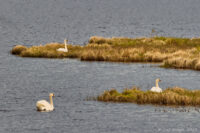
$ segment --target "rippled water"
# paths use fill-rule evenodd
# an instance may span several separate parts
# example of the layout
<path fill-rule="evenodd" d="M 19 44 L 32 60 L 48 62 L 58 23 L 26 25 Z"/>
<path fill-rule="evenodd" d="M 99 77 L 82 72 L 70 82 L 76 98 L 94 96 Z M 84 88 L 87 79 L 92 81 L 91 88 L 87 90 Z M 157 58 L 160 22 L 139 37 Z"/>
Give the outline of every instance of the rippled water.
<path fill-rule="evenodd" d="M 9 51 L 14 45 L 19 44 L 29 45 L 42 44 L 53 41 L 62 42 L 64 38 L 68 38 L 72 44 L 82 44 L 86 43 L 89 37 L 94 35 L 98 35 L 106 37 L 119 36 L 133 37 L 150 36 L 152 29 L 155 29 L 157 35 L 183 37 L 198 37 L 200 34 L 200 0 L 93 0 L 6 0 L 0 0 L 0 132 L 4 133 L 9 132 L 34 132 L 49 133 L 62 132 L 77 133 L 81 132 L 85 133 L 114 132 L 112 133 L 141 132 L 198 132 L 200 122 L 199 117 L 200 113 L 194 109 L 189 112 L 169 111 L 154 111 L 164 109 L 161 107 L 157 107 L 148 105 L 144 106 L 141 105 L 129 104 L 105 103 L 85 100 L 88 96 L 95 96 L 107 89 L 114 87 L 120 91 L 125 87 L 138 86 L 145 90 L 151 88 L 154 84 L 154 80 L 159 77 L 163 80 L 159 85 L 163 88 L 173 86 L 179 86 L 194 89 L 199 89 L 200 73 L 199 71 L 167 69 L 160 68 L 155 64 L 133 64 L 94 62 L 82 62 L 78 60 L 64 59 L 47 59 L 21 58 L 10 55 Z M 55 111 L 48 113 L 40 113 L 36 111 L 35 106 L 36 101 L 42 99 L 48 99 L 48 92 L 54 92 Z M 164 108 L 166 110 L 171 110 L 168 108 Z"/>

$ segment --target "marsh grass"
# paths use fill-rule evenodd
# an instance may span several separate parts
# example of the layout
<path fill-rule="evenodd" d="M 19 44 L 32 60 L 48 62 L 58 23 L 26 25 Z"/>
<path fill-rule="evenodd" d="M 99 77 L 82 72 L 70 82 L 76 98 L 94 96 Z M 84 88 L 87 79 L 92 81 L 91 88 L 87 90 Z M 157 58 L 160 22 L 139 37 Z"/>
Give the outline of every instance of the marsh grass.
<path fill-rule="evenodd" d="M 121 37 L 115 38 L 106 38 L 94 36 L 89 39 L 89 43 L 85 46 L 73 45 L 68 45 L 69 50 L 67 53 L 61 52 L 55 50 L 62 47 L 64 48 L 64 44 L 56 43 L 52 43 L 41 46 L 33 46 L 28 48 L 24 46 L 20 45 L 15 46 L 10 53 L 23 57 L 30 57 L 53 58 L 78 58 L 85 61 L 99 61 L 122 62 L 155 62 L 162 63 L 162 67 L 168 67 L 200 70 L 200 38 L 195 38 L 191 39 L 187 38 L 158 37 L 144 38 L 119 38 Z"/>
<path fill-rule="evenodd" d="M 11 52 L 12 54 L 17 55 L 21 54 L 22 52 L 27 50 L 27 47 L 26 47 L 22 45 L 18 45 L 14 47 Z"/>
<path fill-rule="evenodd" d="M 152 92 L 148 90 L 149 91 L 143 91 L 136 87 L 134 87 L 130 89 L 124 89 L 121 93 L 119 92 L 115 89 L 104 91 L 104 93 L 98 96 L 97 99 L 98 101 L 109 102 L 124 102 L 140 104 L 151 104 L 155 105 L 174 106 L 200 106 L 200 90 L 190 90 L 178 87 L 168 88 L 166 89 L 161 93 Z"/>
<path fill-rule="evenodd" d="M 79 51 L 81 48 L 81 46 L 75 45 L 77 46 L 68 45 L 68 49 L 71 51 L 67 53 L 63 52 L 60 52 L 56 50 L 59 48 L 64 48 L 64 44 L 56 43 L 48 43 L 50 44 L 35 46 L 29 47 L 29 48 L 25 46 L 19 45 L 15 46 L 11 51 L 11 53 L 22 57 L 30 57 L 47 58 L 63 58 L 67 57 L 71 58 L 79 56 L 75 54 L 79 53 L 75 51 Z"/>

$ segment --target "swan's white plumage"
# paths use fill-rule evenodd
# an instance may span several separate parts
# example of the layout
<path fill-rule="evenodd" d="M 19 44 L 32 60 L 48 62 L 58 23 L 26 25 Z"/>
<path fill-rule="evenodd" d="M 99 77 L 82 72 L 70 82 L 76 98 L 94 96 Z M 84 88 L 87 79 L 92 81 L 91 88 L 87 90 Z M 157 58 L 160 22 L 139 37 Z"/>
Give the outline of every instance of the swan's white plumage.
<path fill-rule="evenodd" d="M 150 91 L 155 92 L 161 93 L 162 91 L 163 90 L 159 87 L 158 82 L 162 80 L 159 79 L 156 79 L 155 83 L 156 81 L 156 86 L 151 88 Z"/>
<path fill-rule="evenodd" d="M 64 40 L 65 48 L 58 48 L 57 51 L 64 52 L 68 52 L 67 44 L 67 40 L 66 39 Z"/>
<path fill-rule="evenodd" d="M 62 52 L 68 52 L 68 49 L 63 48 L 59 48 L 58 50 L 57 48 L 57 51 Z"/>
<path fill-rule="evenodd" d="M 153 92 L 160 92 L 158 93 L 162 92 L 162 89 L 158 87 L 152 87 L 151 90 Z"/>
<path fill-rule="evenodd" d="M 49 94 L 50 102 L 50 103 L 45 100 L 43 100 L 37 101 L 36 106 L 37 110 L 41 112 L 46 112 L 53 111 L 54 110 L 53 99 L 51 98 L 55 95 L 52 93 Z"/>

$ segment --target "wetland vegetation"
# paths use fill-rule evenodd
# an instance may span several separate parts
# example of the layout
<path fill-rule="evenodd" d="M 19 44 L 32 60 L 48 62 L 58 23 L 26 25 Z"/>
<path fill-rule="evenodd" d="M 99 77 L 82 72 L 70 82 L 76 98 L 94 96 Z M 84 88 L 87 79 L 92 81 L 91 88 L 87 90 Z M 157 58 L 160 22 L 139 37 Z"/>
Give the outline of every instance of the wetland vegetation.
<path fill-rule="evenodd" d="M 163 37 L 137 38 L 127 38 L 123 37 L 114 38 L 116 37 L 110 38 L 105 38 L 96 36 L 92 36 L 89 40 L 88 44 L 84 46 L 76 45 L 68 45 L 68 53 L 57 51 L 58 48 L 64 48 L 64 44 L 60 43 L 51 43 L 43 45 L 28 47 L 22 45 L 18 45 L 14 47 L 11 51 L 12 54 L 17 55 L 23 57 L 29 57 L 50 58 L 77 58 L 81 60 L 88 61 L 99 61 L 122 62 L 152 62 L 161 63 L 161 66 L 169 68 L 174 68 L 189 69 L 200 70 L 200 38 L 185 38 Z"/>
<path fill-rule="evenodd" d="M 119 92 L 115 89 L 113 89 L 105 91 L 96 98 L 98 101 L 109 102 L 123 102 L 141 104 L 151 104 L 155 105 L 174 106 L 192 106 L 199 107 L 200 105 L 200 90 L 191 90 L 183 88 L 177 87 L 168 88 L 164 90 L 163 91 L 162 93 L 152 92 L 148 90 L 146 91 L 140 90 L 140 88 L 134 87 L 130 89 L 124 89 L 121 93 Z"/>

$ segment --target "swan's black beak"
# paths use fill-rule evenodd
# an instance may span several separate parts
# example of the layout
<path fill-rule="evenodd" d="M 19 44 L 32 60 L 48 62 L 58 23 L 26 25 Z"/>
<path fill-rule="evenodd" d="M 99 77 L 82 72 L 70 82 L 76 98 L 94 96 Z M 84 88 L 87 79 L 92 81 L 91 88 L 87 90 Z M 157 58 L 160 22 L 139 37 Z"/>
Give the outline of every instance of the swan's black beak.
<path fill-rule="evenodd" d="M 162 81 L 160 80 L 159 80 L 160 82 Z"/>

